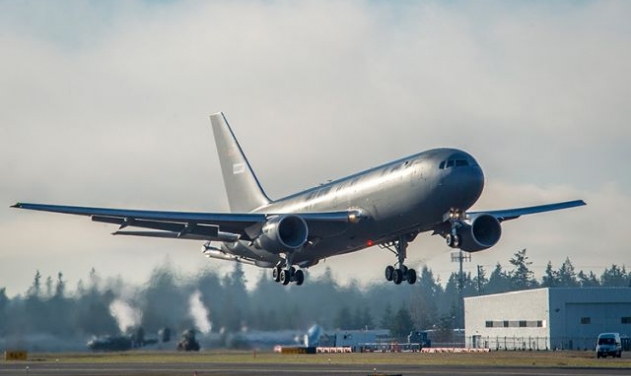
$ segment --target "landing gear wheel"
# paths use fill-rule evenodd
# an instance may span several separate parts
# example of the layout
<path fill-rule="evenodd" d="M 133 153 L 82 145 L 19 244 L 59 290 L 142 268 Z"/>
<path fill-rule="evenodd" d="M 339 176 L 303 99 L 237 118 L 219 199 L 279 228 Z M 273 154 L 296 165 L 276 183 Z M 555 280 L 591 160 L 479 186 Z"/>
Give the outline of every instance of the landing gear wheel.
<path fill-rule="evenodd" d="M 409 281 L 411 284 L 416 282 L 416 272 L 412 269 L 408 269 L 408 267 L 403 264 L 407 256 L 407 250 L 408 242 L 413 240 L 419 232 L 412 232 L 414 233 L 409 233 L 399 236 L 398 239 L 390 242 L 381 244 L 380 247 L 390 251 L 396 255 L 398 268 L 391 266 L 387 266 L 385 269 L 385 277 L 387 281 L 391 281 L 398 285 L 405 281 Z"/>
<path fill-rule="evenodd" d="M 408 270 L 407 266 L 403 265 L 401 265 L 400 268 L 404 278 L 407 275 L 408 271 Z"/>
<path fill-rule="evenodd" d="M 303 284 L 305 276 L 304 277 L 304 272 L 301 270 L 297 270 L 294 274 L 294 279 L 297 286 L 299 286 Z"/>
<path fill-rule="evenodd" d="M 283 269 L 280 273 L 280 283 L 282 283 L 284 285 L 288 285 L 291 279 L 290 274 L 290 270 Z"/>
<path fill-rule="evenodd" d="M 290 277 L 293 278 L 293 276 L 294 276 L 296 272 L 296 268 L 292 266 L 289 270 L 290 272 Z"/>
<path fill-rule="evenodd" d="M 279 282 L 280 280 L 281 268 L 279 267 L 274 267 L 272 273 L 273 279 L 275 282 Z"/>
<path fill-rule="evenodd" d="M 449 247 L 454 248 L 458 248 L 460 244 L 460 239 L 459 235 L 449 234 L 447 234 L 447 236 L 445 238 L 446 243 Z"/>
<path fill-rule="evenodd" d="M 399 269 L 395 269 L 392 278 L 393 276 L 393 282 L 397 285 L 401 284 L 401 283 L 403 280 L 403 274 L 401 270 Z"/>
<path fill-rule="evenodd" d="M 413 269 L 408 269 L 406 276 L 407 282 L 411 285 L 415 284 L 417 277 L 416 271 Z"/>
<path fill-rule="evenodd" d="M 395 271 L 394 267 L 392 266 L 387 266 L 385 269 L 385 277 L 387 281 L 392 281 L 393 279 L 393 275 Z"/>

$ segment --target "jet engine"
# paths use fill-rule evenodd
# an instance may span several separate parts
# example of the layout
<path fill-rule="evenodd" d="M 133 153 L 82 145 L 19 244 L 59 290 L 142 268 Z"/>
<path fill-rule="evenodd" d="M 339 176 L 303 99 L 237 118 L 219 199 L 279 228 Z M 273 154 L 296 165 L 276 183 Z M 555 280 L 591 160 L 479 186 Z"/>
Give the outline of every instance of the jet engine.
<path fill-rule="evenodd" d="M 460 227 L 457 229 L 457 233 L 459 240 L 458 248 L 468 252 L 475 252 L 484 250 L 493 246 L 498 242 L 501 236 L 501 224 L 494 216 L 487 214 L 478 215 L 471 223 L 462 223 Z"/>
<path fill-rule="evenodd" d="M 308 236 L 308 227 L 306 223 L 301 217 L 292 215 L 281 216 L 273 217 L 264 224 L 261 230 L 261 234 L 254 240 L 254 245 L 258 248 L 274 253 L 280 253 L 299 249 L 307 242 Z"/>

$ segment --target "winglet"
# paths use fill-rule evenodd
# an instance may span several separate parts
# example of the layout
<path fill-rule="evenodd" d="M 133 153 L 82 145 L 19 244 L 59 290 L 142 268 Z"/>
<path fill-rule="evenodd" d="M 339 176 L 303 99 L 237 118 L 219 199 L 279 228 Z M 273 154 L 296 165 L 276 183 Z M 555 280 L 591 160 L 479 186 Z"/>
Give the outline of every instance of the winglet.
<path fill-rule="evenodd" d="M 10 208 L 22 208 L 22 203 L 18 203 L 20 202 L 16 203 L 10 206 Z"/>

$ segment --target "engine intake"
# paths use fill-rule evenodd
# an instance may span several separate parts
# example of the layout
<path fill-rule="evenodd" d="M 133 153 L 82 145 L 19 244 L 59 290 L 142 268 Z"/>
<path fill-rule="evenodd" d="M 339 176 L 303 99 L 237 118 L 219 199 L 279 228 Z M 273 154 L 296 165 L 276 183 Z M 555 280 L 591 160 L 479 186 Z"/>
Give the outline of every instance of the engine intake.
<path fill-rule="evenodd" d="M 487 214 L 482 214 L 474 219 L 470 224 L 464 224 L 459 228 L 458 233 L 460 237 L 460 243 L 459 248 L 468 252 L 475 252 L 484 250 L 493 246 L 498 242 L 501 236 L 501 224 L 494 216 Z"/>
<path fill-rule="evenodd" d="M 293 215 L 281 216 L 272 218 L 265 223 L 261 229 L 261 233 L 254 242 L 255 247 L 274 253 L 280 253 L 300 249 L 307 242 L 308 236 L 308 227 L 305 221 L 301 217 Z"/>

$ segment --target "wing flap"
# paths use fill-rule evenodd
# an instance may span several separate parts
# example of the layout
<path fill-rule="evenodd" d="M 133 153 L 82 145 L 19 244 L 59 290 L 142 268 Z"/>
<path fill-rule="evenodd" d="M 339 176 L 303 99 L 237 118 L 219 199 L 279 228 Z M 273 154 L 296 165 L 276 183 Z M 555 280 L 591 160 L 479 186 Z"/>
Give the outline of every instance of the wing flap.
<path fill-rule="evenodd" d="M 117 232 L 118 235 L 127 235 L 169 237 L 189 239 L 196 238 L 224 241 L 251 240 L 259 234 L 261 226 L 271 217 L 290 214 L 302 217 L 308 223 L 310 235 L 317 237 L 325 237 L 330 234 L 331 228 L 335 228 L 337 232 L 346 230 L 349 223 L 355 223 L 363 218 L 362 213 L 356 210 L 335 212 L 307 213 L 212 213 L 186 212 L 134 210 L 86 207 L 25 203 L 17 203 L 11 207 L 16 208 L 65 214 L 88 216 L 95 222 L 114 224 L 119 226 L 119 230 L 129 227 L 136 227 L 172 233 L 175 235 L 159 234 L 155 235 L 143 232 Z"/>
<path fill-rule="evenodd" d="M 201 240 L 206 241 L 234 242 L 239 240 L 239 235 L 230 233 L 219 232 L 214 236 L 198 234 L 199 233 L 187 233 L 183 234 L 169 231 L 117 231 L 111 234 L 113 235 L 134 236 L 149 237 L 173 239 Z"/>

